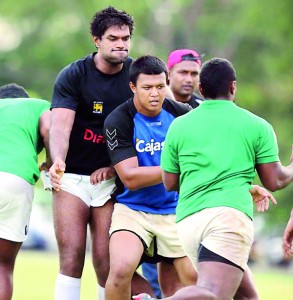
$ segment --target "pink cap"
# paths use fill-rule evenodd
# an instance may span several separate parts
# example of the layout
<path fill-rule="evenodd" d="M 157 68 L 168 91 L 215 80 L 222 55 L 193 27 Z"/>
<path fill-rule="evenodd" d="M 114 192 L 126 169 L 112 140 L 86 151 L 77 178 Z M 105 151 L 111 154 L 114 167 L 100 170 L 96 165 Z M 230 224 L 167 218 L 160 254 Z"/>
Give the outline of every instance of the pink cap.
<path fill-rule="evenodd" d="M 201 61 L 201 57 L 196 51 L 188 49 L 179 49 L 171 52 L 168 57 L 168 69 L 172 68 L 174 65 L 185 60 L 190 61 L 194 61 L 199 64 L 200 67 L 202 63 Z M 190 55 L 186 57 L 183 57 L 187 55 Z"/>

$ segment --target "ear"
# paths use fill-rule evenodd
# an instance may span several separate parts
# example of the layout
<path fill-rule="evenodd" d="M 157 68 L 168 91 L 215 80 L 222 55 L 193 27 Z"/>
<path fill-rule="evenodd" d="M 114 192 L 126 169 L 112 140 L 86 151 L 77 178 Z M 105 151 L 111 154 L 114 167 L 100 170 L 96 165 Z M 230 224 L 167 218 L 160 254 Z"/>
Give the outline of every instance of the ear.
<path fill-rule="evenodd" d="M 133 94 L 137 93 L 136 92 L 136 88 L 135 85 L 131 82 L 129 84 L 131 91 L 132 89 Z"/>
<path fill-rule="evenodd" d="M 98 48 L 100 47 L 100 40 L 97 36 L 93 36 L 93 41 L 97 49 Z"/>
<path fill-rule="evenodd" d="M 230 84 L 230 91 L 231 95 L 235 96 L 237 89 L 236 81 L 232 81 Z"/>
<path fill-rule="evenodd" d="M 203 96 L 202 92 L 203 92 L 202 86 L 199 82 L 198 84 L 198 89 L 201 95 Z"/>

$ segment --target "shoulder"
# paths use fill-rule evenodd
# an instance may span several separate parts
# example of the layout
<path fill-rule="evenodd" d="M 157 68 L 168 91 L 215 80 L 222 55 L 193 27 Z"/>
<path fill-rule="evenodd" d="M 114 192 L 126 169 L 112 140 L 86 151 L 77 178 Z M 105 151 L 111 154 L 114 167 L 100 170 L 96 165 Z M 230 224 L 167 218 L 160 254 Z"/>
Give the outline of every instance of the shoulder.
<path fill-rule="evenodd" d="M 242 117 L 246 119 L 247 123 L 249 122 L 249 123 L 255 127 L 255 126 L 264 127 L 272 127 L 272 126 L 268 121 L 261 117 L 253 113 L 252 112 L 237 105 L 235 105 L 236 108 L 242 116 Z"/>
<path fill-rule="evenodd" d="M 131 64 L 133 60 L 131 57 L 128 57 L 126 61 L 124 62 L 123 67 L 124 68 L 128 70 L 129 70 Z"/>
<path fill-rule="evenodd" d="M 175 117 L 183 115 L 192 110 L 192 107 L 188 104 L 182 103 L 172 99 L 166 98 L 165 97 L 163 105 L 163 109 L 164 109 L 170 113 Z"/>
<path fill-rule="evenodd" d="M 85 71 L 93 64 L 93 54 L 90 54 L 85 57 L 74 61 L 62 69 L 59 73 L 57 78 L 68 77 L 73 76 L 84 75 Z"/>
<path fill-rule="evenodd" d="M 197 95 L 196 94 L 192 94 L 189 102 L 188 103 L 194 108 L 198 107 L 203 101 L 203 99 Z"/>
<path fill-rule="evenodd" d="M 128 100 L 121 104 L 112 111 L 107 117 L 105 121 L 105 127 L 113 127 L 120 126 L 124 124 L 126 124 L 132 121 L 137 111 L 133 103 L 133 98 L 128 99 Z"/>

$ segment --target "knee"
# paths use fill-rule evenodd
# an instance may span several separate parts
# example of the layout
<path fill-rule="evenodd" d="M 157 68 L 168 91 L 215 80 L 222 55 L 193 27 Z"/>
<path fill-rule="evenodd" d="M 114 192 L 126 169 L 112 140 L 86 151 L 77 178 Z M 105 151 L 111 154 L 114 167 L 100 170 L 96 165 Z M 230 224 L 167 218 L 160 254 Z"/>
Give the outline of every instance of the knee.
<path fill-rule="evenodd" d="M 60 255 L 60 270 L 62 274 L 67 275 L 73 277 L 79 278 L 81 277 L 84 265 L 84 261 L 85 257 L 84 253 L 79 251 L 69 251 Z"/>
<path fill-rule="evenodd" d="M 114 268 L 112 268 L 110 269 L 110 273 L 109 277 L 115 285 L 120 285 L 120 283 L 130 284 L 134 273 L 134 269 L 132 272 L 131 268 L 129 268 L 125 266 L 118 266 Z"/>

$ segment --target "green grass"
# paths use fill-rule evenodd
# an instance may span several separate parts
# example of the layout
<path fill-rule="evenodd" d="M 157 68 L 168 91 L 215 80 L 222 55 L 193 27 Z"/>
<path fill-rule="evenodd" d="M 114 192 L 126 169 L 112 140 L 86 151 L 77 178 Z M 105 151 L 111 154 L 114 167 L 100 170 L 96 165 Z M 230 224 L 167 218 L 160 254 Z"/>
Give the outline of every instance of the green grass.
<path fill-rule="evenodd" d="M 58 257 L 56 253 L 25 251 L 21 251 L 17 259 L 14 277 L 14 291 L 13 300 L 52 300 L 54 296 L 54 289 L 55 279 L 58 272 Z M 292 271 L 277 269 L 268 269 L 252 268 L 260 296 L 260 300 L 289 300 L 293 299 L 293 275 Z M 95 275 L 91 266 L 90 256 L 87 256 L 82 282 L 81 295 L 81 300 L 92 300 L 97 299 L 96 292 L 96 284 Z"/>

